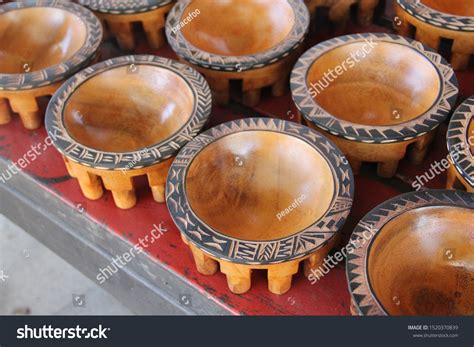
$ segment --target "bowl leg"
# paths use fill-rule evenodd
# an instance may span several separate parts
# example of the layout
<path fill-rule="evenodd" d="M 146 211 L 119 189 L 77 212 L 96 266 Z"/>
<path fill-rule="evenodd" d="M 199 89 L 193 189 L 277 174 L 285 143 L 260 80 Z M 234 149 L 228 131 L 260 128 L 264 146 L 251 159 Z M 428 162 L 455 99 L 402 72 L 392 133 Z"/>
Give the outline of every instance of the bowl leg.
<path fill-rule="evenodd" d="M 215 274 L 218 268 L 218 262 L 208 256 L 191 243 L 188 243 L 192 253 L 198 272 L 204 275 L 210 276 Z"/>
<path fill-rule="evenodd" d="M 108 26 L 112 35 L 116 37 L 118 43 L 121 49 L 127 51 L 132 51 L 135 47 L 134 35 L 132 28 L 131 23 L 127 22 L 122 22 L 108 21 Z"/>
<path fill-rule="evenodd" d="M 77 179 L 79 183 L 82 192 L 85 197 L 91 200 L 96 200 L 101 198 L 103 194 L 103 189 L 100 177 L 87 171 L 85 168 L 70 161 L 63 157 L 64 159 L 67 170 L 70 176 Z"/>
<path fill-rule="evenodd" d="M 291 262 L 273 265 L 268 268 L 268 288 L 273 294 L 281 295 L 287 292 L 291 288 L 292 280 L 293 275 L 297 273 L 299 265 L 299 261 L 291 261 Z"/>
<path fill-rule="evenodd" d="M 31 96 L 24 96 L 22 97 L 18 96 L 14 97 L 14 96 L 10 98 L 10 105 L 13 111 L 19 114 L 20 117 L 25 128 L 32 130 L 39 128 L 42 124 L 43 120 L 43 116 L 40 111 L 35 97 Z"/>
<path fill-rule="evenodd" d="M 362 163 L 360 160 L 357 160 L 348 156 L 347 157 L 347 158 L 352 169 L 354 175 L 360 174 L 359 173 Z"/>
<path fill-rule="evenodd" d="M 392 161 L 387 161 L 378 163 L 377 171 L 377 175 L 384 178 L 389 178 L 393 177 L 396 173 L 399 164 L 399 160 L 390 160 Z"/>
<path fill-rule="evenodd" d="M 272 85 L 272 95 L 276 97 L 282 96 L 287 93 L 289 87 L 289 83 L 288 76 L 285 75 L 285 76 Z"/>
<path fill-rule="evenodd" d="M 164 18 L 158 18 L 158 20 L 148 20 L 143 22 L 143 26 L 147 39 L 149 46 L 154 49 L 158 49 L 163 46 L 164 46 L 166 41 L 163 29 L 164 25 Z"/>
<path fill-rule="evenodd" d="M 358 19 L 359 24 L 363 26 L 367 26 L 371 24 L 373 22 L 373 18 L 375 10 L 379 2 L 379 0 L 359 0 Z"/>
<path fill-rule="evenodd" d="M 113 172 L 115 173 L 106 174 L 102 176 L 105 188 L 111 191 L 115 202 L 116 206 L 122 209 L 128 209 L 134 207 L 136 203 L 136 195 L 134 187 L 133 178 L 128 176 L 124 173 L 117 173 Z"/>
<path fill-rule="evenodd" d="M 221 272 L 225 274 L 227 278 L 228 286 L 231 291 L 236 294 L 242 294 L 246 292 L 250 289 L 251 285 L 251 268 L 245 265 L 235 264 L 224 261 L 220 261 L 220 268 Z"/>
<path fill-rule="evenodd" d="M 455 186 L 459 183 L 459 181 L 456 174 L 454 166 L 450 163 L 450 165 L 447 171 L 447 176 L 446 189 L 455 190 Z"/>
<path fill-rule="evenodd" d="M 11 120 L 11 112 L 9 104 L 8 99 L 0 97 L 0 125 L 3 125 L 9 123 Z"/>
<path fill-rule="evenodd" d="M 433 131 L 420 138 L 412 144 L 409 153 L 409 159 L 412 163 L 417 164 L 421 164 L 424 160 L 429 149 L 436 135 L 436 131 Z"/>
<path fill-rule="evenodd" d="M 440 38 L 436 33 L 425 31 L 418 27 L 416 32 L 415 39 L 427 45 L 436 51 L 440 50 L 439 49 L 440 43 Z"/>

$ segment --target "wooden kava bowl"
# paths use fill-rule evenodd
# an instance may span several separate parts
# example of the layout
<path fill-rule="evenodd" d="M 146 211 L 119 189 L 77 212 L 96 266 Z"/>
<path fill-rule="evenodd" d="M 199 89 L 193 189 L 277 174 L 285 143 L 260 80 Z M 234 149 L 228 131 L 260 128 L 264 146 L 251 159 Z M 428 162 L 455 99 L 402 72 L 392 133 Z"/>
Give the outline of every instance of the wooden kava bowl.
<path fill-rule="evenodd" d="M 123 0 L 78 0 L 82 5 L 87 7 L 92 10 L 100 19 L 107 33 L 116 39 L 121 49 L 127 51 L 131 51 L 136 47 L 134 24 L 139 23 L 143 29 L 149 45 L 152 49 L 157 49 L 163 46 L 166 42 L 164 31 L 166 16 L 173 5 L 174 0 L 135 0 L 131 1 Z"/>
<path fill-rule="evenodd" d="M 357 315 L 404 315 L 427 316 L 472 316 L 474 312 L 474 238 L 473 231 L 474 209 L 474 194 L 458 191 L 427 190 L 423 191 L 407 193 L 381 204 L 364 217 L 356 228 L 351 238 L 352 245 L 359 245 L 347 259 L 347 275 L 352 298 L 352 314 Z"/>
<path fill-rule="evenodd" d="M 243 293 L 251 289 L 251 270 L 268 269 L 269 291 L 281 295 L 290 289 L 293 274 L 297 273 L 300 261 L 304 261 L 306 275 L 310 275 L 311 269 L 319 267 L 330 250 L 337 243 L 340 230 L 350 212 L 353 196 L 353 178 L 348 162 L 339 150 L 328 140 L 307 127 L 275 119 L 250 118 L 226 123 L 210 129 L 193 140 L 180 152 L 171 166 L 167 182 L 167 204 L 173 219 L 181 232 L 183 239 L 191 248 L 198 271 L 205 275 L 214 275 L 220 263 L 220 270 L 226 275 L 230 290 L 235 293 Z"/>
<path fill-rule="evenodd" d="M 397 18 L 396 16 L 395 21 L 396 27 L 400 34 L 407 37 L 414 36 L 418 40 L 438 51 L 444 46 L 449 47 L 450 62 L 455 70 L 462 70 L 468 67 L 470 59 L 474 53 L 474 3 L 470 0 L 397 0 L 395 5 Z"/>
<path fill-rule="evenodd" d="M 102 182 L 106 189 L 111 190 L 117 206 L 124 209 L 133 207 L 136 202 L 133 178 L 137 176 L 146 175 L 155 200 L 164 203 L 164 187 L 168 170 L 174 155 L 191 139 L 196 136 L 206 122 L 211 110 L 211 97 L 209 88 L 203 77 L 190 67 L 165 58 L 144 55 L 115 58 L 90 67 L 74 76 L 54 95 L 47 110 L 46 123 L 48 133 L 57 149 L 62 153 L 68 170 L 71 176 L 77 178 L 85 196 L 90 199 L 98 199 L 103 195 Z"/>
<path fill-rule="evenodd" d="M 41 126 L 44 119 L 37 102 L 37 98 L 52 95 L 64 81 L 76 72 L 90 63 L 96 54 L 102 39 L 102 30 L 99 20 L 88 10 L 69 1 L 35 1 L 13 2 L 0 6 L 0 124 L 5 124 L 11 121 L 12 111 L 18 113 L 26 129 L 35 129 Z"/>
<path fill-rule="evenodd" d="M 355 173 L 359 171 L 362 162 L 378 162 L 378 175 L 391 178 L 396 172 L 399 162 L 405 155 L 409 144 L 411 148 L 410 158 L 415 163 L 420 163 L 424 158 L 438 126 L 446 119 L 455 103 L 458 93 L 458 84 L 453 70 L 439 54 L 426 50 L 421 43 L 395 35 L 383 34 L 358 34 L 339 37 L 320 43 L 309 50 L 299 59 L 292 72 L 291 85 L 294 102 L 308 124 L 322 132 L 338 145 L 348 158 Z"/>
<path fill-rule="evenodd" d="M 179 2 L 174 6 L 167 19 L 166 32 L 170 45 L 180 58 L 193 66 L 205 76 L 213 92 L 214 100 L 219 104 L 225 105 L 229 102 L 231 85 L 235 85 L 243 92 L 243 103 L 253 107 L 259 102 L 262 87 L 272 87 L 273 96 L 282 96 L 287 89 L 289 72 L 300 53 L 300 46 L 309 27 L 309 12 L 302 0 L 271 0 L 251 1 L 233 0 L 227 1 L 185 0 Z M 188 20 L 191 13 L 200 13 Z"/>

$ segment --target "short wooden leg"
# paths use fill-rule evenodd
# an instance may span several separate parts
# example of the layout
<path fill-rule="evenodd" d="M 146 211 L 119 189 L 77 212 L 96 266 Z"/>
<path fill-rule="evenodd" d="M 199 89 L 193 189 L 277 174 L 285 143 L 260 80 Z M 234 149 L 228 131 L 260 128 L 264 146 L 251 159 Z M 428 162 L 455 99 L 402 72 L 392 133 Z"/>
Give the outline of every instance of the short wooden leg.
<path fill-rule="evenodd" d="M 341 236 L 336 236 L 333 240 L 329 242 L 307 258 L 304 262 L 304 273 L 307 278 L 315 271 L 322 268 L 325 259 L 329 253 L 333 248 L 337 247 L 340 241 Z"/>
<path fill-rule="evenodd" d="M 358 15 L 358 21 L 360 25 L 365 26 L 372 25 L 375 8 L 380 0 L 361 0 L 359 4 Z"/>
<path fill-rule="evenodd" d="M 165 201 L 165 184 L 161 184 L 163 185 L 159 185 L 151 186 L 152 194 L 155 201 L 160 203 L 164 203 Z"/>
<path fill-rule="evenodd" d="M 229 263 L 230 262 L 220 261 L 220 266 L 221 272 L 226 275 L 229 288 L 233 293 L 238 294 L 242 294 L 246 292 L 250 289 L 251 285 L 251 270 L 249 266 Z"/>
<path fill-rule="evenodd" d="M 218 79 L 210 78 L 206 76 L 206 79 L 208 82 L 212 91 L 213 99 L 214 103 L 220 106 L 224 106 L 228 105 L 230 98 L 230 87 L 229 80 L 225 79 Z"/>
<path fill-rule="evenodd" d="M 394 27 L 397 31 L 399 35 L 407 37 L 410 37 L 411 33 L 411 26 L 409 22 L 404 18 L 400 16 L 396 16 L 393 21 L 393 25 Z"/>
<path fill-rule="evenodd" d="M 272 86 L 272 95 L 276 97 L 282 96 L 285 95 L 288 90 L 289 85 L 288 76 L 285 76 L 285 77 L 281 79 L 274 84 Z"/>
<path fill-rule="evenodd" d="M 297 273 L 298 269 L 299 261 L 290 261 L 292 262 L 284 263 L 280 264 L 271 266 L 268 270 L 268 287 L 270 291 L 275 294 L 280 295 L 286 293 L 291 287 L 292 279 L 293 275 Z"/>
<path fill-rule="evenodd" d="M 166 179 L 168 174 L 169 168 L 174 158 L 171 158 L 166 161 L 162 162 L 155 167 L 154 171 L 147 173 L 150 188 L 151 188 L 154 200 L 160 203 L 165 203 L 165 191 Z"/>
<path fill-rule="evenodd" d="M 192 252 L 198 272 L 204 275 L 214 275 L 216 272 L 218 268 L 218 262 L 208 256 L 191 243 L 189 243 L 189 246 Z"/>
<path fill-rule="evenodd" d="M 463 70 L 467 69 L 470 61 L 471 55 L 469 54 L 454 52 L 452 52 L 451 63 L 452 66 L 454 70 Z"/>
<path fill-rule="evenodd" d="M 43 120 L 43 116 L 41 112 L 37 103 L 36 99 L 31 97 L 27 98 L 22 98 L 19 97 L 10 99 L 10 104 L 13 111 L 19 114 L 20 117 L 25 128 L 32 130 L 39 128 L 42 124 Z"/>
<path fill-rule="evenodd" d="M 347 157 L 347 158 L 352 169 L 354 175 L 355 175 L 359 174 L 362 163 L 360 160 L 357 160 L 353 158 L 349 157 Z"/>
<path fill-rule="evenodd" d="M 377 173 L 380 177 L 389 178 L 393 177 L 396 173 L 398 167 L 399 161 L 397 160 L 391 160 L 393 161 L 382 162 L 378 164 Z"/>
<path fill-rule="evenodd" d="M 255 107 L 260 101 L 261 93 L 261 89 L 259 88 L 257 89 L 253 89 L 244 91 L 243 94 L 243 104 L 250 107 Z"/>
<path fill-rule="evenodd" d="M 105 188 L 111 191 L 115 202 L 116 206 L 122 209 L 128 209 L 134 207 L 136 203 L 136 195 L 134 187 L 133 177 L 127 176 L 125 174 L 116 172 L 118 173 L 103 175 L 102 179 L 104 183 Z"/>
<path fill-rule="evenodd" d="M 166 41 L 163 29 L 159 29 L 158 23 L 154 22 L 144 22 L 143 25 L 149 46 L 154 49 L 158 49 L 163 46 L 164 46 Z"/>
<path fill-rule="evenodd" d="M 408 153 L 410 161 L 415 164 L 420 164 L 424 161 L 432 143 L 435 137 L 436 132 L 434 131 L 422 137 L 412 144 L 409 153 Z"/>
<path fill-rule="evenodd" d="M 129 51 L 133 50 L 135 47 L 135 42 L 131 23 L 125 22 L 114 22 L 110 21 L 108 24 L 110 31 L 116 38 L 119 45 L 122 50 Z"/>
<path fill-rule="evenodd" d="M 4 98 L 0 98 L 0 125 L 3 125 L 9 123 L 11 120 L 11 112 L 10 107 L 8 101 L 8 99 Z"/>
<path fill-rule="evenodd" d="M 136 204 L 136 195 L 135 190 L 112 190 L 112 193 L 116 206 L 122 209 L 129 209 L 135 206 Z"/>
<path fill-rule="evenodd" d="M 416 40 L 417 40 L 425 44 L 433 49 L 437 51 L 439 49 L 440 43 L 440 37 L 437 35 L 430 32 L 425 31 L 418 29 L 416 33 Z"/>
<path fill-rule="evenodd" d="M 96 200 L 102 197 L 103 191 L 102 185 L 99 177 L 86 171 L 82 170 L 75 170 L 74 172 L 76 177 L 78 180 L 81 189 L 85 197 L 91 200 Z"/>

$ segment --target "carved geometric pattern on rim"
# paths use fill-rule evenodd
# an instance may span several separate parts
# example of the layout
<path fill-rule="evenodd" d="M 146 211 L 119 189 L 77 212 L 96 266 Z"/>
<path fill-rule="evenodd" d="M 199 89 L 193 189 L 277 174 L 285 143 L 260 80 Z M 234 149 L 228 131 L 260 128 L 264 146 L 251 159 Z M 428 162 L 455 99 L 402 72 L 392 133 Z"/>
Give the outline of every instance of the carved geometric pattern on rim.
<path fill-rule="evenodd" d="M 354 185 L 352 171 L 346 159 L 335 145 L 327 139 L 310 128 L 294 123 L 276 119 L 254 118 L 248 118 L 225 123 L 210 129 L 198 136 L 181 150 L 170 168 L 166 188 L 166 202 L 171 215 L 175 223 L 186 238 L 195 244 L 202 250 L 219 259 L 224 259 L 235 263 L 250 264 L 275 264 L 303 257 L 314 252 L 332 239 L 344 224 L 352 206 L 354 190 Z M 324 215 L 307 228 L 293 235 L 279 239 L 268 241 L 257 241 L 237 239 L 223 234 L 211 228 L 201 221 L 190 206 L 185 190 L 185 181 L 190 164 L 199 153 L 209 144 L 227 135 L 246 131 L 268 131 L 293 136 L 305 142 L 313 148 L 326 160 L 332 171 L 335 188 L 335 192 L 330 206 Z"/>
<path fill-rule="evenodd" d="M 368 276 L 367 266 L 368 262 L 368 252 L 374 240 L 386 224 L 398 216 L 414 209 L 433 206 L 445 206 L 462 207 L 474 209 L 474 194 L 459 191 L 445 190 L 426 190 L 424 191 L 410 192 L 391 199 L 377 206 L 362 219 L 353 231 L 350 241 L 356 243 L 364 238 L 363 233 L 368 231 L 374 234 L 369 241 L 359 247 L 354 247 L 353 253 L 349 253 L 346 260 L 346 274 L 352 299 L 360 315 L 386 315 L 388 314 L 372 292 Z"/>
<path fill-rule="evenodd" d="M 169 43 L 175 52 L 181 57 L 193 64 L 212 70 L 238 72 L 265 67 L 285 58 L 303 42 L 309 28 L 310 18 L 308 9 L 303 0 L 287 0 L 293 10 L 295 18 L 295 23 L 289 35 L 280 43 L 265 52 L 250 55 L 234 56 L 223 56 L 210 53 L 200 49 L 188 42 L 180 30 L 173 31 L 172 29 L 178 26 L 186 9 L 193 0 L 182 0 L 177 3 L 168 14 L 166 26 L 166 34 Z"/>
<path fill-rule="evenodd" d="M 396 35 L 381 33 L 364 33 L 337 37 L 320 43 L 310 49 L 301 56 L 293 69 L 291 76 L 291 89 L 294 102 L 305 118 L 318 127 L 336 136 L 355 141 L 367 143 L 389 143 L 407 141 L 423 135 L 433 130 L 447 118 L 457 99 L 458 93 L 458 82 L 454 72 L 445 59 L 419 42 L 411 39 Z M 325 110 L 312 98 L 307 81 L 307 76 L 314 62 L 325 53 L 338 47 L 356 42 L 362 42 L 367 40 L 377 42 L 385 42 L 404 45 L 413 49 L 424 56 L 434 67 L 437 71 L 441 81 L 441 91 L 436 102 L 428 111 L 411 121 L 389 126 L 369 126 L 352 123 L 336 117 Z"/>
<path fill-rule="evenodd" d="M 199 133 L 210 115 L 212 104 L 211 93 L 208 85 L 204 78 L 194 69 L 186 65 L 170 59 L 149 55 L 131 55 L 111 59 L 87 68 L 78 73 L 68 80 L 53 96 L 47 108 L 45 122 L 47 131 L 57 149 L 70 160 L 77 162 L 83 165 L 105 170 L 121 170 L 130 168 L 130 163 L 134 162 L 133 169 L 137 169 L 153 165 L 176 155 L 179 150 Z M 193 94 L 194 104 L 190 118 L 179 130 L 170 137 L 156 144 L 147 147 L 146 151 L 139 149 L 135 151 L 118 153 L 101 151 L 87 147 L 78 142 L 70 136 L 65 127 L 63 120 L 63 113 L 65 105 L 68 99 L 80 85 L 91 78 L 108 70 L 131 65 L 131 64 L 152 66 L 166 69 L 178 75 L 187 83 Z"/>
<path fill-rule="evenodd" d="M 26 90 L 46 86 L 66 79 L 90 63 L 97 51 L 101 43 L 103 33 L 101 24 L 97 17 L 89 10 L 77 4 L 70 1 L 44 0 L 24 0 L 26 1 L 8 3 L 0 6 L 0 16 L 7 12 L 28 8 L 39 7 L 46 7 L 55 8 L 67 11 L 80 18 L 86 27 L 87 32 L 85 41 L 83 45 L 72 57 L 61 63 L 45 68 L 41 70 L 18 74 L 0 74 L 0 90 L 12 91 L 19 90 Z"/>
<path fill-rule="evenodd" d="M 455 30 L 457 31 L 474 32 L 474 17 L 464 16 L 460 16 L 441 12 L 429 7 L 421 2 L 420 0 L 397 0 L 398 5 L 405 11 L 414 17 L 423 22 L 445 29 Z"/>
<path fill-rule="evenodd" d="M 468 133 L 470 127 L 474 121 L 474 95 L 461 104 L 454 113 L 449 124 L 447 136 L 448 151 L 456 169 L 469 184 L 474 188 L 474 154 L 471 147 L 474 146 L 474 133 L 470 134 Z"/>
<path fill-rule="evenodd" d="M 175 0 L 79 0 L 79 3 L 84 6 L 85 6 L 94 11 L 102 13 L 117 14 L 133 14 L 151 11 L 169 4 Z"/>

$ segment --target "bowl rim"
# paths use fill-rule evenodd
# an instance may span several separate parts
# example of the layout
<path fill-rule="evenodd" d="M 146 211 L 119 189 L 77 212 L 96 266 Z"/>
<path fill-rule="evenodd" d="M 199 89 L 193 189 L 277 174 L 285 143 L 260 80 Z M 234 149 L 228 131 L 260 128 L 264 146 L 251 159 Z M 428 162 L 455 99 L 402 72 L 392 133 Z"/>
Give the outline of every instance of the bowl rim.
<path fill-rule="evenodd" d="M 93 11 L 100 12 L 98 13 L 114 14 L 118 15 L 123 14 L 134 14 L 151 11 L 167 5 L 172 3 L 175 0 L 156 0 L 128 1 L 118 2 L 114 2 L 103 0 L 79 0 L 79 3 Z"/>
<path fill-rule="evenodd" d="M 293 10 L 295 18 L 295 23 L 289 35 L 281 42 L 266 51 L 254 54 L 237 56 L 226 56 L 214 54 L 204 51 L 188 42 L 182 33 L 180 29 L 175 32 L 171 29 L 178 25 L 186 8 L 191 4 L 192 0 L 180 0 L 172 9 L 168 15 L 166 23 L 166 35 L 169 43 L 173 50 L 181 57 L 193 64 L 204 68 L 218 71 L 239 72 L 261 68 L 275 63 L 290 55 L 304 40 L 309 28 L 310 18 L 309 11 L 303 0 L 286 0 Z"/>
<path fill-rule="evenodd" d="M 377 298 L 371 287 L 368 275 L 368 257 L 372 243 L 376 239 L 377 235 L 387 223 L 405 213 L 419 208 L 440 206 L 468 208 L 474 210 L 474 195 L 463 191 L 445 190 L 439 190 L 431 189 L 427 190 L 406 193 L 395 197 L 380 204 L 363 217 L 355 228 L 350 238 L 350 241 L 360 240 L 364 238 L 363 233 L 370 232 L 374 234 L 369 241 L 358 248 L 354 247 L 353 253 L 349 253 L 346 259 L 346 275 L 350 294 L 358 314 L 361 315 L 389 315 Z"/>
<path fill-rule="evenodd" d="M 418 0 L 397 0 L 397 3 L 401 8 L 412 16 L 423 22 L 433 26 L 449 30 L 468 32 L 474 32 L 474 17 L 470 16 L 461 16 L 447 13 L 436 10 L 430 7 Z"/>
<path fill-rule="evenodd" d="M 54 8 L 66 11 L 80 18 L 85 25 L 87 32 L 85 41 L 81 48 L 71 57 L 62 63 L 50 66 L 41 70 L 17 74 L 8 74 L 0 73 L 0 90 L 10 91 L 25 90 L 42 87 L 64 80 L 90 63 L 97 52 L 101 44 L 103 35 L 103 29 L 99 19 L 89 10 L 77 4 L 70 1 L 40 0 L 26 0 L 21 2 L 11 2 L 0 6 L 0 16 L 8 12 L 30 8 Z"/>
<path fill-rule="evenodd" d="M 474 122 L 474 96 L 472 96 L 465 100 L 455 111 L 449 123 L 447 135 L 447 145 L 450 158 L 456 169 L 464 179 L 468 182 L 471 187 L 474 187 L 474 154 L 472 153 L 468 138 L 470 138 L 468 132 L 470 124 Z"/>
<path fill-rule="evenodd" d="M 442 56 L 417 41 L 397 35 L 382 33 L 362 33 L 337 37 L 317 44 L 304 53 L 297 62 L 291 74 L 291 89 L 293 100 L 305 119 L 330 134 L 352 141 L 378 144 L 400 142 L 411 140 L 424 135 L 438 127 L 448 116 L 455 105 L 459 91 L 457 78 L 452 68 Z M 392 44 L 399 44 L 412 49 L 424 56 L 433 66 L 437 70 L 440 81 L 440 95 L 428 111 L 414 119 L 406 122 L 388 126 L 374 126 L 358 124 L 343 120 L 334 116 L 321 107 L 311 96 L 307 82 L 307 76 L 314 62 L 328 51 L 349 44 L 367 41 L 372 40 L 378 42 L 384 42 Z"/>
<path fill-rule="evenodd" d="M 186 145 L 180 152 L 170 167 L 166 185 L 166 202 L 171 216 L 181 233 L 191 242 L 205 252 L 214 257 L 236 263 L 252 265 L 273 264 L 304 257 L 314 252 L 332 240 L 344 224 L 350 212 L 352 206 L 354 193 L 354 181 L 351 168 L 343 153 L 327 138 L 306 126 L 278 119 L 266 118 L 246 118 L 228 122 L 212 128 L 198 136 Z M 186 177 L 190 166 L 196 156 L 208 145 L 228 135 L 249 131 L 269 131 L 293 137 L 303 141 L 319 153 L 327 162 L 332 172 L 334 181 L 334 193 L 331 203 L 323 216 L 305 229 L 286 237 L 268 241 L 243 240 L 231 237 L 221 233 L 206 225 L 192 209 L 186 194 Z"/>
<path fill-rule="evenodd" d="M 212 99 L 209 86 L 205 79 L 197 71 L 190 67 L 173 60 L 151 55 L 130 55 L 110 59 L 87 68 L 79 72 L 64 83 L 53 96 L 47 107 L 45 120 L 46 130 L 54 145 L 59 151 L 71 161 L 98 169 L 115 171 L 119 170 L 134 170 L 150 166 L 161 162 L 177 154 L 180 149 L 200 132 L 210 115 L 212 106 Z M 63 112 L 68 99 L 82 83 L 104 72 L 120 67 L 138 65 L 152 66 L 168 70 L 174 73 L 185 81 L 192 92 L 194 100 L 193 110 L 187 122 L 176 132 L 166 139 L 157 143 L 137 150 L 125 152 L 111 152 L 94 149 L 80 143 L 69 135 L 64 123 Z M 132 161 L 134 164 L 132 169 L 129 166 Z"/>

